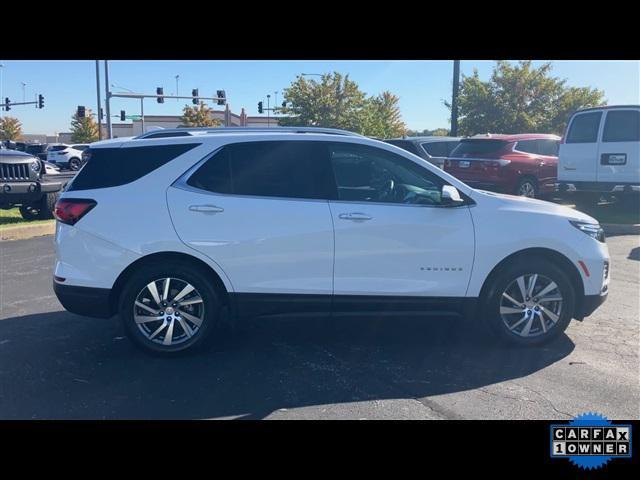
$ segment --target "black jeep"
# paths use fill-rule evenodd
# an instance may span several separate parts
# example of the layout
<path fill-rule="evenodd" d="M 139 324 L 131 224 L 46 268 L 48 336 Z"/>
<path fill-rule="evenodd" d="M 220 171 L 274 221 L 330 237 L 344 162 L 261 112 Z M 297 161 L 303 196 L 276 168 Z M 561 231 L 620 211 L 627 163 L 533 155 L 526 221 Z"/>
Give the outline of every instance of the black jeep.
<path fill-rule="evenodd" d="M 18 206 L 22 217 L 26 220 L 53 218 L 53 210 L 63 185 L 68 179 L 58 179 L 56 175 L 47 175 L 44 162 L 33 155 L 15 150 L 0 149 L 0 209 L 8 209 Z"/>

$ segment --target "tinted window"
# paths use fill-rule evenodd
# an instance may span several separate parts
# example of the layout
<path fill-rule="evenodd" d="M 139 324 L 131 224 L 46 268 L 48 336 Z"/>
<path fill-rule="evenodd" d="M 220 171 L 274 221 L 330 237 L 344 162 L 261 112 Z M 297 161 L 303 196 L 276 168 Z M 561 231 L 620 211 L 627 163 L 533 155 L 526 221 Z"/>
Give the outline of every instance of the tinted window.
<path fill-rule="evenodd" d="M 607 113 L 603 135 L 603 142 L 613 142 L 640 141 L 640 111 L 636 110 L 622 110 L 620 111 L 610 111 Z"/>
<path fill-rule="evenodd" d="M 457 147 L 451 153 L 452 156 L 458 155 L 475 154 L 487 154 L 497 152 L 506 146 L 508 142 L 500 140 L 488 139 L 470 139 L 468 140 L 461 140 Z"/>
<path fill-rule="evenodd" d="M 402 148 L 407 151 L 414 154 L 419 155 L 419 152 L 416 146 L 416 144 L 410 141 L 404 140 L 388 140 L 385 142 L 399 147 Z"/>
<path fill-rule="evenodd" d="M 435 157 L 448 157 L 448 152 L 447 147 L 445 142 L 432 142 L 428 143 L 423 143 L 421 144 L 424 149 L 430 156 Z"/>
<path fill-rule="evenodd" d="M 515 148 L 517 151 L 534 154 L 539 154 L 538 140 L 524 140 L 522 141 L 518 141 Z"/>
<path fill-rule="evenodd" d="M 576 115 L 573 120 L 567 137 L 566 143 L 592 143 L 597 141 L 597 136 L 602 112 L 592 112 L 590 113 Z"/>
<path fill-rule="evenodd" d="M 328 197 L 331 184 L 330 170 L 327 159 L 326 146 L 323 142 L 293 141 L 275 141 L 271 142 L 253 142 L 230 145 L 232 187 L 235 194 L 245 195 L 319 199 Z"/>
<path fill-rule="evenodd" d="M 78 150 L 83 151 L 88 148 L 88 145 L 73 145 L 71 148 Z"/>
<path fill-rule="evenodd" d="M 448 157 L 457 146 L 458 146 L 459 142 L 460 141 L 448 141 L 450 142 L 445 142 L 447 145 L 447 155 Z"/>
<path fill-rule="evenodd" d="M 559 144 L 559 140 L 553 140 L 540 139 L 538 142 L 539 150 L 541 155 L 550 156 L 558 156 Z"/>
<path fill-rule="evenodd" d="M 271 142 L 251 142 L 228 145 L 210 159 L 188 179 L 188 185 L 219 193 L 231 193 L 241 195 L 295 198 L 322 199 L 335 198 L 335 187 L 328 161 L 326 142 L 292 141 L 273 141 Z"/>
<path fill-rule="evenodd" d="M 67 191 L 71 191 L 112 187 L 127 184 L 144 176 L 179 156 L 201 144 L 180 144 L 178 145 L 171 145 L 119 148 L 105 148 L 89 149 L 90 157 L 88 161 L 68 186 Z"/>
<path fill-rule="evenodd" d="M 216 153 L 208 160 L 188 179 L 187 184 L 197 188 L 219 193 L 232 193 L 231 182 L 231 174 L 228 149 L 224 148 Z"/>
<path fill-rule="evenodd" d="M 52 151 L 61 151 L 66 149 L 69 147 L 66 145 L 56 145 L 52 146 L 47 150 Z"/>
<path fill-rule="evenodd" d="M 434 205 L 439 204 L 441 200 L 441 189 L 443 182 L 440 178 L 413 162 L 401 156 L 376 148 L 367 146 L 342 143 L 332 143 L 329 152 L 338 190 L 338 199 L 347 201 Z"/>

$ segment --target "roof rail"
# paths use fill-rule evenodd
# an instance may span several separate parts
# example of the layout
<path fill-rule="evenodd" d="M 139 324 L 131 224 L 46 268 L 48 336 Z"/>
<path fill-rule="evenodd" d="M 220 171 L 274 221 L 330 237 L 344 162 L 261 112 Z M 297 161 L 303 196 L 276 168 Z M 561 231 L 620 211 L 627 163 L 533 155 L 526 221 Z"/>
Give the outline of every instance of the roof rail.
<path fill-rule="evenodd" d="M 294 133 L 318 133 L 340 135 L 362 137 L 362 135 L 345 130 L 331 128 L 315 127 L 212 127 L 199 127 L 195 128 L 183 127 L 178 128 L 158 129 L 146 132 L 133 139 L 158 138 L 162 138 L 182 136 L 192 136 L 221 133 L 246 132 L 270 132 L 277 133 L 281 132 Z"/>

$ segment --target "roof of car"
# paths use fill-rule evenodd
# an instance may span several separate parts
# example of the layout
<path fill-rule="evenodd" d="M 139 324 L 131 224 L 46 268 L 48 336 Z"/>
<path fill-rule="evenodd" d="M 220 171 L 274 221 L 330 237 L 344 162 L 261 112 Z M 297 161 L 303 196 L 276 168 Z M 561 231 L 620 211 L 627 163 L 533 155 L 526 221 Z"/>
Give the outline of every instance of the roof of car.
<path fill-rule="evenodd" d="M 423 142 L 427 141 L 431 142 L 452 141 L 457 141 L 461 140 L 461 137 L 437 136 L 418 136 L 414 137 L 406 137 L 387 139 L 383 141 L 402 141 Z"/>
<path fill-rule="evenodd" d="M 605 105 L 593 107 L 590 107 L 577 110 L 575 113 L 593 110 L 614 109 L 618 109 L 618 108 L 622 109 L 631 108 L 640 108 L 640 104 L 632 105 L 634 104 L 631 104 L 627 105 Z"/>
<path fill-rule="evenodd" d="M 560 140 L 560 136 L 552 134 L 534 133 L 529 134 L 490 134 L 478 135 L 467 137 L 461 140 L 481 140 L 485 139 L 490 140 L 501 140 L 511 142 L 522 140 L 535 139 L 543 139 Z"/>

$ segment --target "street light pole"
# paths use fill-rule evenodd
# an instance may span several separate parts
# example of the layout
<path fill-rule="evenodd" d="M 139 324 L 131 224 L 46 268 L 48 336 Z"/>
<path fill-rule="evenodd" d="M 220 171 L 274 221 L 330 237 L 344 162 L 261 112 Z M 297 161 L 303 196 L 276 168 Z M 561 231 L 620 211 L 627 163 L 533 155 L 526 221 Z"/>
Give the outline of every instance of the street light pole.
<path fill-rule="evenodd" d="M 175 75 L 176 85 L 176 96 L 179 96 L 179 74 L 177 75 Z M 180 101 L 177 97 L 176 101 L 178 102 Z"/>
<path fill-rule="evenodd" d="M 455 137 L 458 133 L 458 95 L 459 87 L 460 65 L 460 60 L 454 60 L 453 71 L 453 86 L 452 91 L 451 114 L 451 130 L 450 135 Z"/>
<path fill-rule="evenodd" d="M 25 82 L 21 82 L 22 88 L 23 103 L 24 102 L 26 102 L 26 88 L 27 84 Z"/>
<path fill-rule="evenodd" d="M 95 59 L 96 75 L 96 82 L 97 104 L 98 128 L 98 132 L 99 140 L 102 140 L 102 125 L 101 114 L 102 106 L 101 108 L 100 87 L 100 80 L 99 61 Z"/>
<path fill-rule="evenodd" d="M 270 127 L 270 96 L 268 93 L 267 98 L 267 102 L 268 104 L 267 109 L 268 127 Z"/>
<path fill-rule="evenodd" d="M 110 100 L 111 94 L 109 85 L 108 61 L 104 60 L 105 77 L 106 99 L 106 105 L 107 127 L 107 138 L 110 139 L 112 138 L 112 127 L 110 109 Z"/>

